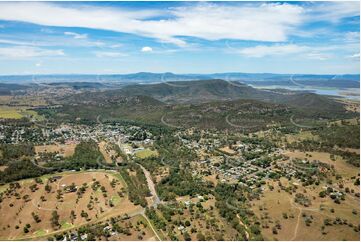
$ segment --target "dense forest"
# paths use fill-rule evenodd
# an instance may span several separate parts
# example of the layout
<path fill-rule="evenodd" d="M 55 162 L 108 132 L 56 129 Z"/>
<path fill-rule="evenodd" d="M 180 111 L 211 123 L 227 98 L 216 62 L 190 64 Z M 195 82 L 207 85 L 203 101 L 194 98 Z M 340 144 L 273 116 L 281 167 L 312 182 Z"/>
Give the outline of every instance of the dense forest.
<path fill-rule="evenodd" d="M 33 145 L 29 144 L 1 144 L 0 147 L 0 165 L 2 164 L 6 164 L 10 161 L 18 160 L 22 158 L 31 157 L 35 154 L 35 153 Z"/>
<path fill-rule="evenodd" d="M 7 167 L 4 171 L 0 171 L 0 183 L 5 183 L 19 180 L 29 178 L 38 177 L 45 174 L 49 172 L 48 170 L 39 168 L 39 167 L 34 165 L 33 163 L 28 160 L 20 160 L 18 161 L 14 161 L 7 163 Z"/>
<path fill-rule="evenodd" d="M 47 165 L 59 170 L 60 169 L 75 170 L 95 168 L 102 168 L 104 160 L 104 158 L 102 154 L 99 150 L 98 144 L 92 140 L 87 141 L 82 141 L 76 146 L 74 154 L 63 162 L 52 162 Z"/>

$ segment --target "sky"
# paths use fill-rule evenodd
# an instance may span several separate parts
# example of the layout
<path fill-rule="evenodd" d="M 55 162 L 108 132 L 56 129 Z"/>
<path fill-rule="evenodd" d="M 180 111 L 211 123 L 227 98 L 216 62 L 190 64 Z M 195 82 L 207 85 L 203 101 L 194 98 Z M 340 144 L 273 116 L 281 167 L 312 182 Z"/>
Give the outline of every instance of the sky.
<path fill-rule="evenodd" d="M 360 5 L 359 1 L 347 2 L 156 2 L 43 2 L 0 2 L 0 75 L 47 74 L 107 74 L 145 72 L 204 73 L 236 72 L 259 73 L 310 74 L 360 74 Z"/>

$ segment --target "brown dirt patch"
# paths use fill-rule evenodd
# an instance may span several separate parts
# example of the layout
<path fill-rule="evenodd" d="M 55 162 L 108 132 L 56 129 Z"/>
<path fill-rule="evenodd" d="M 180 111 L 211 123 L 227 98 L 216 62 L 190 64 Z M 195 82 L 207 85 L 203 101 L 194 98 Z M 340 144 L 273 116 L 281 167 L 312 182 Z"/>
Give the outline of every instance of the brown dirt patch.
<path fill-rule="evenodd" d="M 42 153 L 46 153 L 57 152 L 65 157 L 69 157 L 73 155 L 75 151 L 75 148 L 77 144 L 73 143 L 71 144 L 63 144 L 45 145 L 35 146 L 35 151 L 37 154 Z"/>

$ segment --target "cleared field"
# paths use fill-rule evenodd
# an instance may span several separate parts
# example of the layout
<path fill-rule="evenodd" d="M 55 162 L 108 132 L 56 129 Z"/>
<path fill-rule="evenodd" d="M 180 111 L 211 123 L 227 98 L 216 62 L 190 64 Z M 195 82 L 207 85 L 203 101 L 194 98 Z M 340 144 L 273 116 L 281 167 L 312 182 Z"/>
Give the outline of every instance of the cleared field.
<path fill-rule="evenodd" d="M 359 201 L 346 196 L 346 200 L 338 204 L 334 203 L 330 198 L 321 198 L 317 195 L 321 189 L 312 187 L 308 188 L 298 187 L 296 193 L 302 193 L 311 200 L 311 204 L 308 208 L 294 202 L 295 194 L 291 194 L 283 190 L 278 186 L 278 182 L 269 181 L 267 182 L 274 187 L 273 191 L 267 188 L 260 200 L 255 200 L 252 204 L 252 208 L 255 213 L 260 219 L 262 227 L 262 233 L 266 240 L 355 240 L 359 240 L 359 232 L 354 231 L 350 224 L 356 227 L 360 224 L 359 213 Z M 329 219 L 333 221 L 338 218 L 347 221 L 347 224 L 332 224 L 332 226 L 324 226 L 325 219 Z M 286 179 L 281 179 L 282 186 L 289 186 L 293 181 L 288 182 Z M 281 229 L 277 229 L 277 233 L 273 233 L 273 228 L 278 223 Z M 308 219 L 312 222 L 308 225 L 305 223 Z M 357 210 L 357 214 L 353 214 L 353 210 Z M 334 212 L 330 211 L 334 208 Z"/>
<path fill-rule="evenodd" d="M 320 138 L 316 135 L 313 135 L 311 131 L 302 131 L 304 132 L 300 132 L 297 134 L 286 134 L 285 136 L 288 143 L 297 142 L 295 141 L 312 140 L 317 140 Z"/>
<path fill-rule="evenodd" d="M 234 155 L 238 153 L 232 149 L 231 149 L 227 146 L 224 147 L 220 148 L 219 150 L 226 153 L 230 155 Z"/>
<path fill-rule="evenodd" d="M 110 150 L 107 146 L 107 143 L 103 141 L 98 144 L 100 152 L 101 152 L 106 162 L 110 164 L 113 163 L 112 159 L 111 157 L 116 155 L 114 154 L 116 154 L 114 150 Z"/>
<path fill-rule="evenodd" d="M 35 119 L 39 121 L 43 121 L 45 118 L 42 116 L 38 115 L 38 113 L 36 111 L 27 109 L 23 109 L 19 111 L 22 116 L 24 117 L 31 118 Z"/>
<path fill-rule="evenodd" d="M 135 153 L 136 157 L 137 157 L 142 159 L 153 156 L 157 156 L 159 155 L 157 151 L 155 150 L 145 149 L 143 150 L 138 151 Z"/>
<path fill-rule="evenodd" d="M 16 108 L 4 107 L 0 107 L 0 118 L 7 119 L 20 119 L 24 116 L 20 114 L 19 110 L 15 109 Z"/>
<path fill-rule="evenodd" d="M 7 167 L 8 166 L 0 166 L 0 171 L 4 171 Z"/>
<path fill-rule="evenodd" d="M 35 111 L 31 110 L 29 110 L 25 107 L 14 107 L 0 106 L 0 118 L 7 119 L 20 119 L 24 117 L 31 118 L 33 118 L 37 120 L 43 120 L 43 117 L 38 115 Z"/>
<path fill-rule="evenodd" d="M 1 216 L 0 225 L 0 240 L 14 240 L 46 236 L 50 236 L 56 232 L 65 231 L 79 226 L 88 223 L 94 222 L 112 216 L 120 215 L 125 213 L 138 211 L 139 207 L 135 206 L 127 199 L 126 188 L 122 180 L 117 173 L 103 172 L 67 172 L 42 177 L 42 184 L 36 182 L 32 179 L 23 180 L 19 182 L 20 187 L 16 188 L 11 188 L 8 184 L 4 186 L 3 196 L 3 200 L 0 204 L 0 212 Z M 54 210 L 59 215 L 58 220 L 60 226 L 54 226 L 52 219 Z M 25 224 L 30 224 L 29 232 L 24 230 Z M 32 212 L 39 217 L 40 221 L 36 221 Z M 74 182 L 75 190 L 69 189 Z M 50 187 L 50 191 L 45 189 L 47 183 Z M 71 215 L 73 210 L 75 216 Z"/>
<path fill-rule="evenodd" d="M 312 161 L 313 160 L 318 160 L 325 163 L 333 165 L 338 173 L 344 177 L 347 178 L 354 176 L 355 176 L 359 173 L 359 169 L 347 163 L 339 156 L 335 156 L 335 160 L 334 161 L 330 159 L 330 154 L 325 152 L 311 152 L 291 151 L 285 151 L 284 155 L 285 155 L 291 158 L 307 159 Z M 312 157 L 307 157 L 306 154 L 312 155 L 310 156 Z"/>
<path fill-rule="evenodd" d="M 204 179 L 207 181 L 213 182 L 212 183 L 216 186 L 218 183 L 217 175 L 216 174 L 212 174 L 214 175 L 204 176 Z"/>
<path fill-rule="evenodd" d="M 42 153 L 50 153 L 57 152 L 65 157 L 68 157 L 73 155 L 75 151 L 75 148 L 77 144 L 73 143 L 75 144 L 63 144 L 45 145 L 35 146 L 35 151 L 37 154 Z"/>

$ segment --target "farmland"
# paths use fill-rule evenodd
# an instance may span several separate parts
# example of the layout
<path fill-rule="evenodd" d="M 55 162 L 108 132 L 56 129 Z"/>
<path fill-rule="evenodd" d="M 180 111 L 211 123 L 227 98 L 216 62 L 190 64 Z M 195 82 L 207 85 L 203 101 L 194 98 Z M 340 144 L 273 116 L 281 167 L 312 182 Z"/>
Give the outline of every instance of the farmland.
<path fill-rule="evenodd" d="M 29 109 L 26 107 L 16 107 L 0 106 L 0 119 L 20 119 L 25 117 L 32 118 L 39 120 L 42 120 L 43 118 L 37 114 L 38 113 L 34 111 Z"/>
<path fill-rule="evenodd" d="M 16 185 L 12 184 L 8 184 L 1 188 L 4 192 L 0 209 L 3 216 L 0 222 L 1 229 L 0 238 L 5 240 L 37 237 L 50 235 L 55 231 L 67 230 L 91 222 L 97 221 L 111 215 L 123 214 L 127 212 L 137 211 L 137 206 L 132 205 L 127 198 L 126 188 L 122 180 L 113 174 L 108 172 L 84 172 L 80 173 L 68 172 L 44 176 L 39 179 L 30 179 L 17 182 Z M 55 221 L 52 217 L 55 211 L 59 217 Z M 27 223 L 32 226 L 26 228 Z M 9 221 L 15 221 L 10 224 Z"/>
<path fill-rule="evenodd" d="M 46 153 L 56 153 L 60 154 L 65 157 L 69 157 L 73 155 L 75 151 L 76 144 L 74 143 L 72 144 L 59 144 L 47 145 L 43 145 L 35 146 L 35 151 L 37 154 Z"/>
<path fill-rule="evenodd" d="M 158 156 L 158 152 L 157 151 L 148 149 L 145 149 L 143 150 L 138 151 L 135 153 L 136 157 L 137 157 L 142 159 L 154 156 Z"/>

